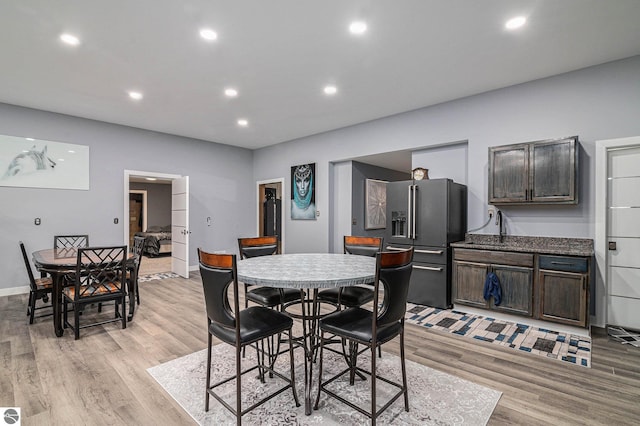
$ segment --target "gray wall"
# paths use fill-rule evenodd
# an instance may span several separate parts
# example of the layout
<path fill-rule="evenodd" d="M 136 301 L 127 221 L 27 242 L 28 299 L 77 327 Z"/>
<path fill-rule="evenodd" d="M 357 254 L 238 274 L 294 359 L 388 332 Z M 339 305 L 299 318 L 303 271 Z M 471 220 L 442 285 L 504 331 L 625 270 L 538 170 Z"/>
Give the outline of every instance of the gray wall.
<path fill-rule="evenodd" d="M 640 135 L 640 56 L 631 58 L 502 89 L 285 143 L 254 151 L 254 180 L 263 180 L 274 177 L 285 177 L 285 199 L 289 199 L 289 172 L 291 165 L 316 162 L 316 205 L 321 214 L 316 221 L 290 221 L 290 206 L 286 205 L 285 235 L 287 252 L 328 251 L 333 237 L 327 213 L 331 205 L 329 189 L 329 164 L 362 156 L 407 149 L 417 150 L 468 140 L 468 164 L 459 164 L 454 173 L 464 173 L 467 177 L 469 209 L 468 219 L 469 227 L 485 223 L 487 218 L 487 148 L 493 146 L 574 135 L 579 135 L 581 144 L 580 159 L 580 204 L 576 206 L 526 207 L 503 207 L 508 233 L 515 235 L 580 237 L 594 238 L 594 145 L 596 140 Z M 491 225 L 483 232 L 497 232 Z M 350 217 L 351 211 L 342 213 Z"/>
<path fill-rule="evenodd" d="M 130 190 L 143 190 L 147 191 L 147 227 L 156 226 L 162 226 L 171 225 L 171 202 L 172 204 L 171 188 L 171 184 L 161 184 L 130 182 L 129 186 Z"/>
<path fill-rule="evenodd" d="M 365 230 L 364 224 L 365 208 L 365 183 L 366 179 L 374 179 L 388 181 L 397 181 L 410 179 L 410 174 L 362 163 L 353 161 L 352 179 L 351 216 L 352 223 L 351 228 L 351 235 L 378 237 L 384 238 L 386 229 Z"/>
<path fill-rule="evenodd" d="M 15 136 L 27 136 L 39 139 L 85 145 L 90 147 L 90 191 L 0 187 L 0 216 L 2 220 L 2 231 L 0 235 L 0 290 L 28 285 L 18 245 L 19 240 L 24 241 L 28 251 L 52 247 L 54 234 L 75 233 L 88 233 L 92 244 L 122 244 L 126 221 L 123 217 L 124 203 L 124 169 L 190 176 L 190 265 L 197 265 L 196 248 L 237 252 L 237 236 L 255 230 L 255 183 L 246 172 L 252 168 L 252 154 L 249 150 L 89 120 L 8 105 L 0 103 L 0 133 Z M 41 226 L 34 226 L 34 217 L 42 217 Z M 213 220 L 211 226 L 207 228 L 206 219 L 210 215 Z M 113 223 L 113 218 L 120 218 L 117 225 Z"/>

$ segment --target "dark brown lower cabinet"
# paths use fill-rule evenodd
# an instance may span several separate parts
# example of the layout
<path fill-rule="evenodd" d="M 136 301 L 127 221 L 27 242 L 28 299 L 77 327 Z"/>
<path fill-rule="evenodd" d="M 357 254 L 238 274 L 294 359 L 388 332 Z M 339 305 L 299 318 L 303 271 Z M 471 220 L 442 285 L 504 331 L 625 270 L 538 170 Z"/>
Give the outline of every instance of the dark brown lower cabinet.
<path fill-rule="evenodd" d="M 584 257 L 563 256 L 516 252 L 455 248 L 454 252 L 452 285 L 453 303 L 560 323 L 582 327 L 588 327 L 589 270 L 590 260 Z M 500 305 L 495 305 L 493 297 L 486 301 L 483 296 L 484 284 L 489 272 L 495 273 L 500 283 L 502 298 Z"/>
<path fill-rule="evenodd" d="M 588 276 L 585 274 L 545 270 L 539 270 L 538 279 L 539 293 L 539 315 L 540 319 L 561 323 L 583 327 L 587 326 L 587 317 Z"/>
<path fill-rule="evenodd" d="M 456 249 L 453 264 L 453 301 L 456 303 L 520 315 L 533 316 L 533 255 L 528 254 L 478 250 Z M 490 298 L 488 302 L 483 298 L 485 280 L 489 272 L 493 272 L 501 283 L 502 297 L 500 305 L 495 304 L 494 298 Z"/>

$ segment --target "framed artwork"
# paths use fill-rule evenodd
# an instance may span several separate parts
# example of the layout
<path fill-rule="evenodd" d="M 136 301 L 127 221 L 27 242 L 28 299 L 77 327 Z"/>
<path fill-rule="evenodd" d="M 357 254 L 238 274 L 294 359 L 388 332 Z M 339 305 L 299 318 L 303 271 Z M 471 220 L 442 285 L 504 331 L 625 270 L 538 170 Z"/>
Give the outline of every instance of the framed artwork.
<path fill-rule="evenodd" d="M 386 181 L 370 179 L 366 179 L 365 184 L 365 230 L 378 229 L 382 229 L 386 228 Z"/>
<path fill-rule="evenodd" d="M 310 163 L 291 167 L 291 219 L 296 220 L 316 220 L 315 190 L 315 163 Z"/>
<path fill-rule="evenodd" d="M 89 190 L 89 147 L 87 146 L 12 136 L 0 135 L 0 186 L 63 189 Z"/>

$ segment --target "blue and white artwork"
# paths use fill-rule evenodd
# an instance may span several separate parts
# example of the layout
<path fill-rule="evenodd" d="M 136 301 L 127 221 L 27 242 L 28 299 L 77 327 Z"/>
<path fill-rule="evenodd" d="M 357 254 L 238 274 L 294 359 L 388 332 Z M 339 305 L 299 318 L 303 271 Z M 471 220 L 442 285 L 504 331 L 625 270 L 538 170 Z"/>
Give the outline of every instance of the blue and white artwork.
<path fill-rule="evenodd" d="M 0 135 L 0 186 L 64 189 L 89 190 L 89 147 L 87 146 L 12 136 Z"/>

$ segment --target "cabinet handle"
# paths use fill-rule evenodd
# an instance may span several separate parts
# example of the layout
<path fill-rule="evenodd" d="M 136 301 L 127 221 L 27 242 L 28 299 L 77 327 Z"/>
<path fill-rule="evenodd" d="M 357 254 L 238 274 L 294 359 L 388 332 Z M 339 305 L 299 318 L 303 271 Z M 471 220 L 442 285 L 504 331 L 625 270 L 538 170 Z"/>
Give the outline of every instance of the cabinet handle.
<path fill-rule="evenodd" d="M 442 254 L 443 252 L 443 250 L 414 250 L 415 253 L 430 254 Z"/>
<path fill-rule="evenodd" d="M 435 271 L 441 271 L 444 269 L 441 267 L 428 267 L 416 265 L 414 263 L 413 268 L 426 270 Z"/>
<path fill-rule="evenodd" d="M 556 265 L 573 265 L 573 263 L 569 262 L 562 262 L 556 261 L 552 261 L 551 264 Z"/>

